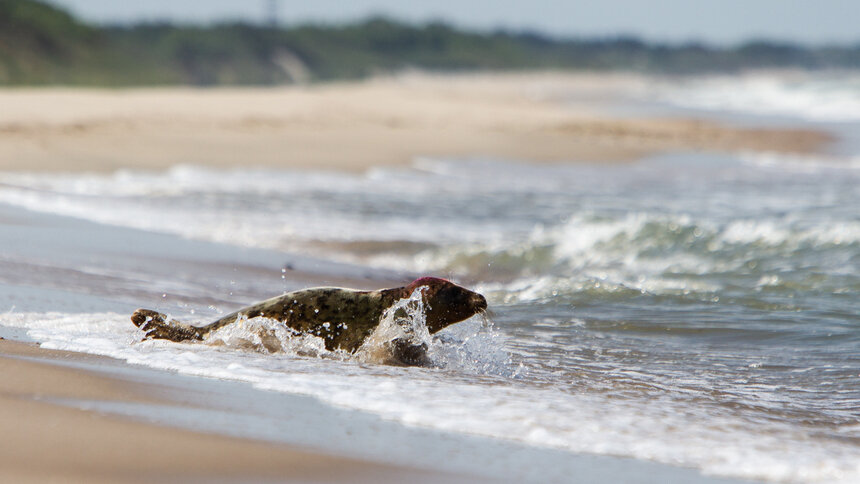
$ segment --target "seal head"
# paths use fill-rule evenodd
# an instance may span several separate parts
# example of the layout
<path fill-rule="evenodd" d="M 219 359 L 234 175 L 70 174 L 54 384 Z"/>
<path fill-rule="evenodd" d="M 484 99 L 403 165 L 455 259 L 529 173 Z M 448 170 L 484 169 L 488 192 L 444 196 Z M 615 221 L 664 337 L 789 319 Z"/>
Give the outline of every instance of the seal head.
<path fill-rule="evenodd" d="M 425 311 L 427 328 L 431 334 L 439 331 L 450 325 L 464 320 L 487 309 L 487 301 L 482 295 L 464 288 L 444 279 L 432 277 L 422 277 L 405 286 L 406 297 L 419 287 L 426 287 L 424 294 Z"/>

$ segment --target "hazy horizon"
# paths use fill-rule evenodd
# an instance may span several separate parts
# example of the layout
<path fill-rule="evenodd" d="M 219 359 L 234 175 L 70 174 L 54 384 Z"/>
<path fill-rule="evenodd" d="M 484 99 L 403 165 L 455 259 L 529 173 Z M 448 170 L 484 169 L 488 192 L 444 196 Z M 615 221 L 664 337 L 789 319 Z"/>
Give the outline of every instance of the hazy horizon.
<path fill-rule="evenodd" d="M 860 43 L 860 33 L 855 24 L 860 15 L 860 3 L 848 0 L 799 0 L 788 2 L 781 0 L 758 0 L 754 3 L 735 0 L 692 2 L 681 0 L 665 0 L 655 3 L 632 0 L 606 0 L 599 5 L 583 2 L 559 4 L 551 0 L 533 0 L 526 11 L 521 2 L 509 0 L 494 1 L 486 0 L 437 0 L 433 2 L 399 2 L 395 0 L 355 0 L 346 5 L 334 0 L 318 0 L 312 3 L 295 0 L 278 0 L 276 17 L 280 25 L 290 25 L 311 22 L 335 23 L 353 21 L 376 15 L 381 15 L 408 22 L 444 21 L 459 27 L 484 31 L 500 29 L 535 32 L 558 37 L 611 37 L 625 35 L 635 36 L 648 41 L 677 43 L 693 41 L 727 45 L 758 39 L 814 45 Z M 270 2 L 266 0 L 247 1 L 237 0 L 154 0 L 133 4 L 108 0 L 49 0 L 53 4 L 69 9 L 82 19 L 102 24 L 150 21 L 167 21 L 185 23 L 209 23 L 234 20 L 262 23 L 269 19 Z"/>

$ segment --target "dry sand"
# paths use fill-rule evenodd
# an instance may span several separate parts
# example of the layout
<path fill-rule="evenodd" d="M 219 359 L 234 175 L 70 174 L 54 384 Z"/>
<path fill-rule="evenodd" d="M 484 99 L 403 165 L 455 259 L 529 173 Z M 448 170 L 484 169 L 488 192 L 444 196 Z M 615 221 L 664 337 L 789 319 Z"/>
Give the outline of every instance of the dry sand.
<path fill-rule="evenodd" d="M 111 170 L 119 168 L 163 169 L 179 163 L 212 166 L 306 167 L 361 170 L 370 166 L 408 163 L 416 156 L 485 156 L 538 161 L 583 161 L 628 160 L 650 152 L 668 150 L 761 150 L 803 152 L 814 150 L 829 139 L 825 134 L 810 131 L 775 129 L 739 129 L 702 121 L 671 119 L 613 119 L 595 111 L 593 102 L 636 87 L 643 81 L 623 76 L 608 77 L 581 75 L 544 74 L 534 75 L 465 76 L 407 76 L 362 82 L 298 87 L 246 89 L 199 89 L 177 88 L 122 90 L 20 89 L 0 91 L 0 170 Z"/>

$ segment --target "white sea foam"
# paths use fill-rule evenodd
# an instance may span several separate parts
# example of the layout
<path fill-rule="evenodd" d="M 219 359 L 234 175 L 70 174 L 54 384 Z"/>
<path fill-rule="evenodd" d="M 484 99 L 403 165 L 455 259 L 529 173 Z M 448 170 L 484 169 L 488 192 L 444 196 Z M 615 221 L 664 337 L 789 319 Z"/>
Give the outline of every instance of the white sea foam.
<path fill-rule="evenodd" d="M 746 152 L 739 155 L 741 160 L 756 166 L 800 173 L 816 174 L 826 171 L 832 173 L 837 173 L 843 170 L 860 170 L 860 156 L 837 156 L 821 154 L 810 155 L 763 152 Z"/>
<path fill-rule="evenodd" d="M 293 331 L 278 321 L 261 317 L 249 319 L 242 317 L 236 323 L 225 326 L 207 335 L 204 341 L 207 345 L 220 346 L 247 351 L 253 351 L 261 353 L 283 353 L 322 358 L 345 359 L 349 356 L 342 352 L 326 350 L 323 339 L 312 335 L 301 334 Z"/>
<path fill-rule="evenodd" d="M 419 369 L 362 366 L 350 361 L 301 357 L 287 349 L 273 354 L 229 337 L 221 338 L 221 344 L 185 344 L 162 341 L 139 341 L 140 334 L 125 315 L 109 313 L 84 314 L 20 313 L 3 316 L 4 325 L 24 328 L 45 347 L 107 355 L 133 363 L 193 375 L 246 381 L 261 389 L 308 395 L 330 404 L 370 412 L 404 424 L 520 441 L 534 446 L 560 448 L 568 451 L 625 456 L 699 468 L 706 473 L 778 482 L 849 483 L 860 479 L 860 457 L 856 448 L 842 446 L 832 441 L 820 440 L 783 424 L 742 421 L 730 413 L 699 415 L 694 407 L 681 407 L 669 400 L 650 403 L 646 400 L 622 399 L 564 386 L 535 386 L 497 377 L 484 382 L 482 374 L 466 372 L 453 379 L 451 374 Z M 469 353 L 472 359 L 493 358 L 499 348 L 485 347 Z M 485 339 L 478 346 L 496 343 Z"/>
<path fill-rule="evenodd" d="M 411 184 L 412 191 L 404 190 L 392 179 L 381 181 L 372 176 L 273 171 L 222 171 L 181 165 L 162 173 L 122 171 L 111 174 L 73 174 L 51 175 L 20 173 L 0 173 L 0 201 L 29 209 L 152 231 L 174 233 L 187 237 L 241 245 L 271 248 L 290 248 L 292 240 L 326 240 L 333 241 L 378 240 L 405 241 L 459 240 L 482 237 L 484 227 L 471 228 L 442 218 L 432 218 L 432 230 L 426 221 L 409 214 L 390 213 L 383 217 L 373 217 L 373 225 L 354 213 L 355 207 L 333 206 L 326 211 L 326 201 L 332 197 L 369 198 L 367 210 L 373 212 L 379 203 L 372 196 L 383 191 L 394 197 L 415 196 L 417 192 L 432 190 L 434 185 L 427 183 Z"/>
<path fill-rule="evenodd" d="M 656 88 L 657 95 L 665 102 L 685 107 L 719 111 L 731 111 L 754 114 L 786 116 L 816 121 L 849 122 L 860 121 L 860 74 L 853 72 L 815 73 L 753 73 L 737 76 L 709 76 L 665 83 Z"/>

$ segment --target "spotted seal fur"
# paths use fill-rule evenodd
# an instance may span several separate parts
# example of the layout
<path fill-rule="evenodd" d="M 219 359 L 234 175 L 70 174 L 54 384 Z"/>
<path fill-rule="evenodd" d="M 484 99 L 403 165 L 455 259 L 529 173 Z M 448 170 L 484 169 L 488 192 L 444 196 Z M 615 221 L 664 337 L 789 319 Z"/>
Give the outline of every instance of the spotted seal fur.
<path fill-rule="evenodd" d="M 199 327 L 181 323 L 157 311 L 138 309 L 131 317 L 132 322 L 146 333 L 146 338 L 177 341 L 202 340 L 210 333 L 243 318 L 263 317 L 279 321 L 297 332 L 315 335 L 323 338 L 327 350 L 339 349 L 354 353 L 379 324 L 385 311 L 399 300 L 409 297 L 418 288 L 425 288 L 422 292 L 427 328 L 431 334 L 486 310 L 487 302 L 483 296 L 446 280 L 433 277 L 422 277 L 403 287 L 367 291 L 330 287 L 311 288 L 292 292 L 256 303 L 232 313 L 208 325 Z M 426 346 L 394 341 L 395 359 L 407 364 L 420 364 Z"/>

